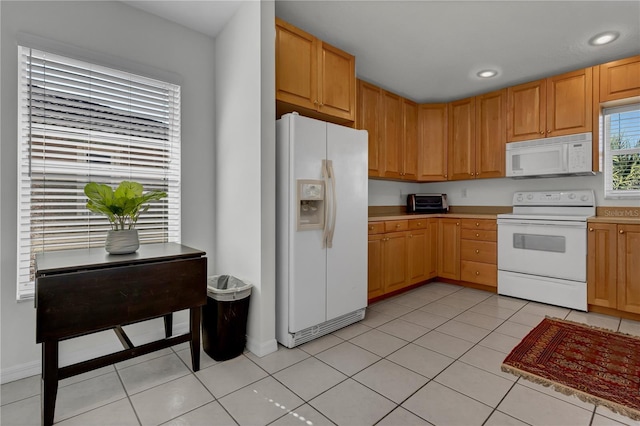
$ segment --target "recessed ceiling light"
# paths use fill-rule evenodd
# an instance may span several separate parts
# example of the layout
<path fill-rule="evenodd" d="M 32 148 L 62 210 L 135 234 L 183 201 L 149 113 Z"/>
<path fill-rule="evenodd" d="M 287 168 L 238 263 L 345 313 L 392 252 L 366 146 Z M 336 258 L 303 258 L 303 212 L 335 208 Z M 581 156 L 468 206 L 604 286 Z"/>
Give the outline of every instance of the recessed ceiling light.
<path fill-rule="evenodd" d="M 617 39 L 619 36 L 619 32 L 609 31 L 608 32 L 604 32 L 597 35 L 593 37 L 589 40 L 589 44 L 596 46 L 598 46 L 610 43 Z"/>
<path fill-rule="evenodd" d="M 480 71 L 476 74 L 478 77 L 485 78 L 490 78 L 495 76 L 499 73 L 495 70 L 486 69 L 488 70 L 484 70 Z"/>

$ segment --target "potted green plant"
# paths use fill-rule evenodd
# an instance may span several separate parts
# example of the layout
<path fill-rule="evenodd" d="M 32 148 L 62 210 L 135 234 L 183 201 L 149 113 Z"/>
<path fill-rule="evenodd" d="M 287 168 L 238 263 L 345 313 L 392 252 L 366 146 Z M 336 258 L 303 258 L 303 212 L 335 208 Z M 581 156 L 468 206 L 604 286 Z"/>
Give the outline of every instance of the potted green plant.
<path fill-rule="evenodd" d="M 108 231 L 105 248 L 110 254 L 123 254 L 135 252 L 139 247 L 138 233 L 135 226 L 140 214 L 146 212 L 149 208 L 149 202 L 163 198 L 167 196 L 166 192 L 158 191 L 150 191 L 143 194 L 143 185 L 137 182 L 127 181 L 122 181 L 115 191 L 108 185 L 91 182 L 85 186 L 84 191 L 89 200 L 86 206 L 90 211 L 107 216 L 110 222 L 112 229 Z"/>

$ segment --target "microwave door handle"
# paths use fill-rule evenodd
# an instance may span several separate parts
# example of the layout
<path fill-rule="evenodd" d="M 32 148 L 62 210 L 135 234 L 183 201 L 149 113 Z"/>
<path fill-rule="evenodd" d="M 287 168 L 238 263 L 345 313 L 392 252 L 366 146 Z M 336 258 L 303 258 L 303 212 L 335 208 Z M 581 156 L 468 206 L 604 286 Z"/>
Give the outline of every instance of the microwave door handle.
<path fill-rule="evenodd" d="M 562 171 L 564 172 L 568 172 L 568 154 L 569 144 L 564 143 L 562 146 L 562 163 L 561 161 L 562 167 Z"/>

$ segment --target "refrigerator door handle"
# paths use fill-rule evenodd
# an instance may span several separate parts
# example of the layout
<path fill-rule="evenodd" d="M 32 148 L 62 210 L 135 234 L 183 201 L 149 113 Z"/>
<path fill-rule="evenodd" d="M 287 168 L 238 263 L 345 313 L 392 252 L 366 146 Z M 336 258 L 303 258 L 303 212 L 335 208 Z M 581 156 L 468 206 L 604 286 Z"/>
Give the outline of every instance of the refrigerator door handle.
<path fill-rule="evenodd" d="M 327 165 L 327 160 L 323 159 L 322 162 L 322 173 L 323 179 L 325 183 L 325 199 L 324 206 L 325 210 L 324 219 L 323 235 L 322 242 L 322 247 L 323 249 L 327 247 L 327 243 L 329 231 L 329 220 L 330 206 L 329 206 L 331 199 L 328 194 L 329 190 L 329 173 Z"/>
<path fill-rule="evenodd" d="M 337 214 L 337 208 L 336 185 L 336 179 L 332 161 L 328 160 L 327 162 L 329 178 L 331 182 L 331 203 L 330 201 L 332 211 L 331 218 L 331 223 L 328 234 L 327 239 L 327 247 L 332 248 L 333 237 L 335 230 Z"/>

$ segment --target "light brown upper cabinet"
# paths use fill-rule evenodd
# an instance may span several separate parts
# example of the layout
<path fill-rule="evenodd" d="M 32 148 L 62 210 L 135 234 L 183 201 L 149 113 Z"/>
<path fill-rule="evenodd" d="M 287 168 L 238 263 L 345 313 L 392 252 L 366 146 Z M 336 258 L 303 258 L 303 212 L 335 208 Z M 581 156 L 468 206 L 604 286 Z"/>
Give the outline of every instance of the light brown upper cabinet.
<path fill-rule="evenodd" d="M 403 132 L 403 157 L 402 178 L 413 181 L 417 180 L 417 174 L 418 158 L 417 154 L 418 148 L 418 104 L 407 99 L 403 99 L 402 104 Z"/>
<path fill-rule="evenodd" d="M 382 90 L 382 115 L 381 120 L 383 127 L 381 145 L 383 149 L 384 166 L 383 177 L 390 178 L 400 179 L 402 175 L 403 155 L 402 139 L 403 135 L 402 104 L 402 98 L 390 92 Z"/>
<path fill-rule="evenodd" d="M 477 96 L 475 108 L 476 112 L 475 153 L 475 178 L 493 178 L 505 176 L 505 159 L 507 104 L 507 89 L 500 90 Z"/>
<path fill-rule="evenodd" d="M 356 125 L 356 129 L 368 130 L 368 175 L 371 177 L 380 177 L 383 169 L 383 160 L 381 144 L 381 131 L 382 126 L 380 123 L 382 104 L 382 90 L 376 86 L 358 79 L 358 89 L 357 94 L 358 103 Z"/>
<path fill-rule="evenodd" d="M 418 170 L 417 179 L 420 181 L 446 181 L 448 176 L 447 170 L 448 114 L 447 104 L 441 103 L 439 104 L 421 104 L 418 108 Z"/>
<path fill-rule="evenodd" d="M 361 80 L 357 80 L 357 99 L 358 111 L 355 126 L 359 129 L 367 130 L 369 134 L 369 177 L 380 177 L 397 180 L 405 179 L 415 181 L 417 172 L 418 107 L 416 103 Z"/>
<path fill-rule="evenodd" d="M 448 165 L 449 180 L 456 180 L 471 179 L 475 177 L 475 105 L 476 107 L 475 97 L 449 103 L 448 111 L 449 121 Z"/>
<path fill-rule="evenodd" d="M 353 122 L 355 118 L 356 90 L 355 67 L 355 57 L 316 38 L 312 35 L 276 17 L 276 98 L 279 113 L 298 110 L 301 114 L 337 122 Z"/>
<path fill-rule="evenodd" d="M 587 68 L 536 81 L 507 88 L 507 141 L 511 142 L 592 131 L 592 68 Z"/>
<path fill-rule="evenodd" d="M 604 102 L 632 97 L 640 96 L 640 55 L 624 59 L 603 64 L 599 66 L 600 76 L 600 101 Z"/>

